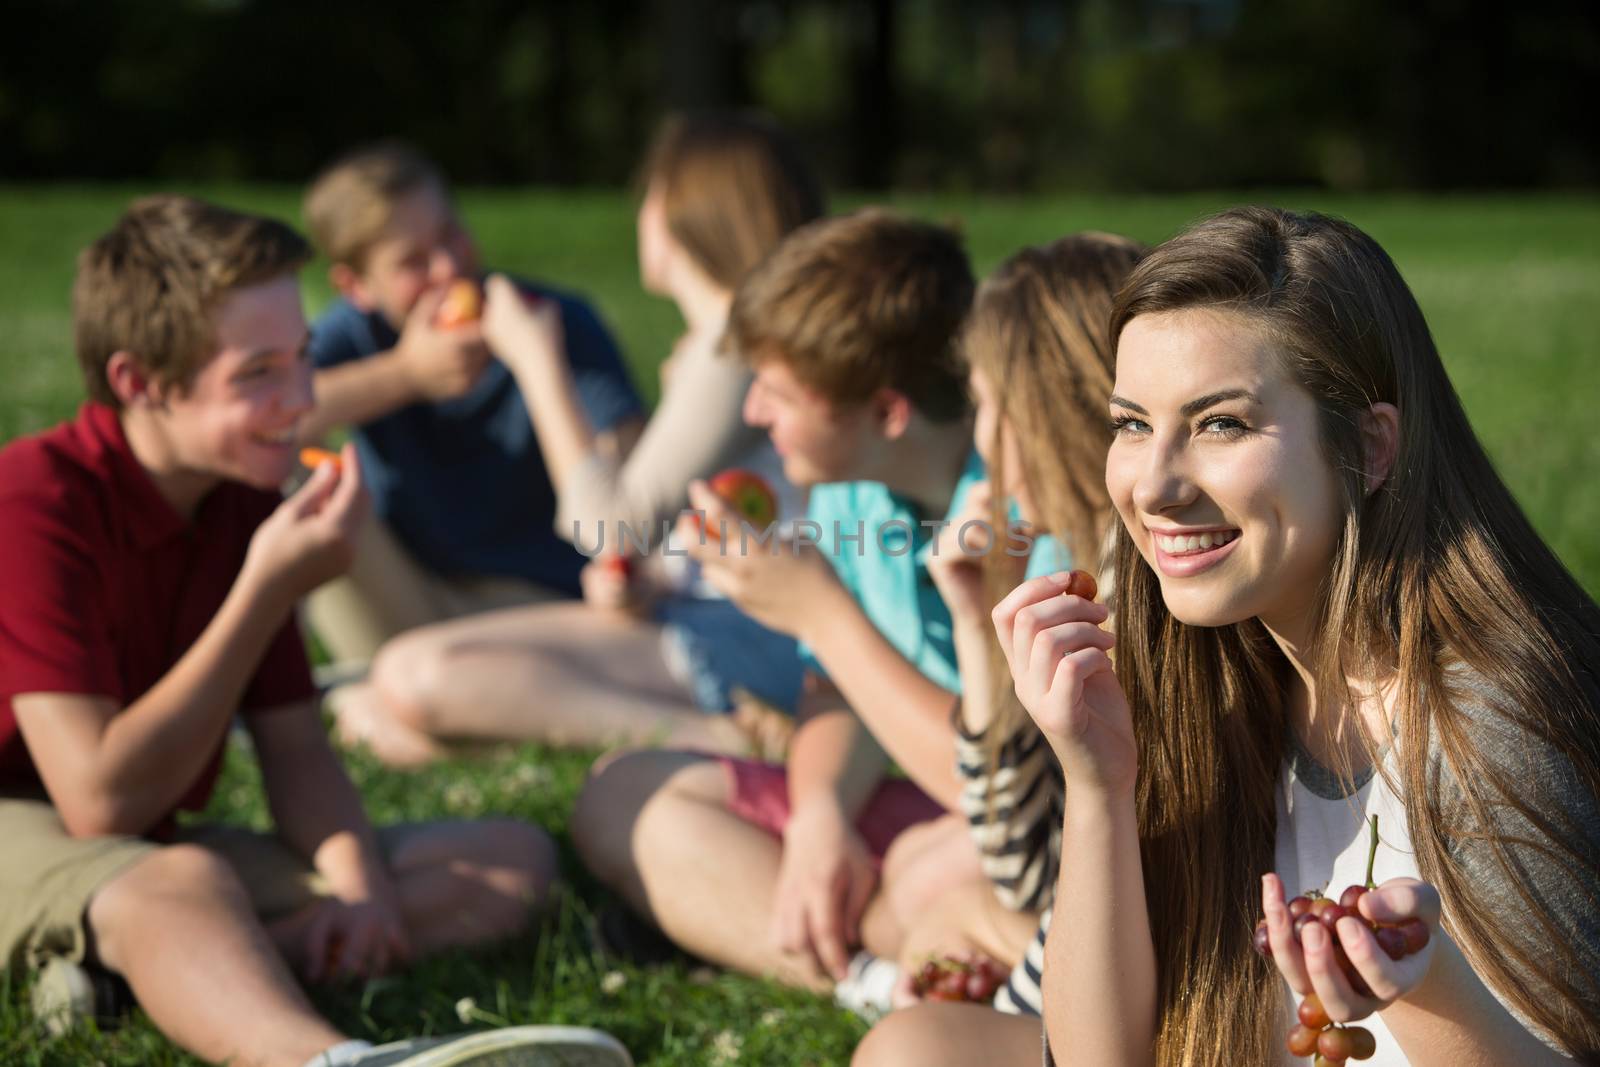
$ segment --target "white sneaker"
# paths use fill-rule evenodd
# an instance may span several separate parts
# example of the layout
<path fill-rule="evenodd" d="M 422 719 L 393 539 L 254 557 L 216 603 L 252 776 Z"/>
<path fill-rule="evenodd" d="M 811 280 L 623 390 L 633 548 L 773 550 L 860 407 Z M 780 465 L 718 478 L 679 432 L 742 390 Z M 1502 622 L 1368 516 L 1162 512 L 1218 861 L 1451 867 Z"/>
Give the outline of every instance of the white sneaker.
<path fill-rule="evenodd" d="M 134 1005 L 134 997 L 123 979 L 103 968 L 80 965 L 62 957 L 52 957 L 35 977 L 30 994 L 34 1016 L 50 1035 L 59 1037 L 86 1021 L 94 1020 L 101 1030 L 115 1029 Z"/>
<path fill-rule="evenodd" d="M 354 1067 L 528 1067 L 634 1067 L 630 1054 L 613 1036 L 591 1028 L 543 1025 L 510 1027 L 453 1037 L 414 1039 L 378 1046 L 354 1058 Z"/>
<path fill-rule="evenodd" d="M 893 959 L 879 957 L 863 950 L 854 956 L 848 965 L 846 977 L 836 984 L 834 994 L 835 1002 L 869 1022 L 874 1022 L 893 1009 L 893 993 L 902 971 Z"/>

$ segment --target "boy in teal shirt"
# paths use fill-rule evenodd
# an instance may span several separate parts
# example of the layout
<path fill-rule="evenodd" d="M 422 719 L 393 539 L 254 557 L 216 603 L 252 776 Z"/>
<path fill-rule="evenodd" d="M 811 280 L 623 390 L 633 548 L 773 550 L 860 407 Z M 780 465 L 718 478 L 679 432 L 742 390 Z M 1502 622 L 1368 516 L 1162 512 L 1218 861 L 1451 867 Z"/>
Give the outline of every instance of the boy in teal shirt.
<path fill-rule="evenodd" d="M 803 641 L 809 667 L 796 731 L 785 766 L 675 752 L 637 753 L 611 763 L 586 789 L 574 817 L 574 838 L 592 869 L 682 945 L 709 961 L 819 989 L 845 977 L 854 947 L 893 955 L 906 920 L 955 879 L 981 876 L 963 825 L 943 817 L 959 797 L 950 714 L 959 686 L 949 615 L 924 565 L 936 532 L 960 506 L 958 488 L 980 476 L 956 338 L 974 287 L 965 254 L 951 232 L 875 210 L 817 223 L 796 232 L 740 288 L 730 318 L 727 345 L 757 371 L 745 408 L 746 420 L 767 429 L 792 483 L 814 487 L 804 536 L 763 546 L 740 538 L 734 513 L 702 484 L 691 484 L 691 498 L 717 536 L 692 549 L 713 584 L 759 622 Z M 929 789 L 886 775 L 891 757 Z M 680 523 L 680 537 L 694 543 L 693 527 Z"/>

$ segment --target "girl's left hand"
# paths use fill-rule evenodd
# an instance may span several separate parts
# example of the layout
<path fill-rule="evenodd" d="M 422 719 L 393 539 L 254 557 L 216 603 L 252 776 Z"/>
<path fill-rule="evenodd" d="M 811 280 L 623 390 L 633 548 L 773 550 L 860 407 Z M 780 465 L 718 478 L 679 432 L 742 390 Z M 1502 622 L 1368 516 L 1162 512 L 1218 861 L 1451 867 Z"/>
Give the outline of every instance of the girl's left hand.
<path fill-rule="evenodd" d="M 1338 944 L 1321 923 L 1307 923 L 1298 942 L 1294 936 L 1282 882 L 1274 873 L 1263 877 L 1263 904 L 1274 961 L 1290 986 L 1302 997 L 1315 992 L 1330 1019 L 1343 1023 L 1363 1019 L 1413 992 L 1427 977 L 1440 936 L 1441 899 L 1436 887 L 1412 878 L 1391 879 L 1360 897 L 1359 910 L 1364 918 L 1387 925 L 1418 919 L 1428 925 L 1429 941 L 1420 951 L 1394 961 L 1379 945 L 1370 926 L 1351 916 L 1337 921 Z M 1338 948 L 1371 990 L 1371 997 L 1355 992 L 1340 963 Z"/>

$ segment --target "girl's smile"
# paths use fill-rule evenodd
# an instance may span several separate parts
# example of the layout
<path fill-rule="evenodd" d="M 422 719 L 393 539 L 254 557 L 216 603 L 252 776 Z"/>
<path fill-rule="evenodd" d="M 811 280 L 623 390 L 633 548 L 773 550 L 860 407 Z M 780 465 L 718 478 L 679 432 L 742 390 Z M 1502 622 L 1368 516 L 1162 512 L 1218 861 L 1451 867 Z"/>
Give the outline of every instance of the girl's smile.
<path fill-rule="evenodd" d="M 1275 631 L 1305 617 L 1326 574 L 1342 529 L 1341 490 L 1322 443 L 1315 399 L 1290 376 L 1287 355 L 1263 332 L 1229 311 L 1199 309 L 1137 316 L 1126 326 L 1120 339 L 1111 411 L 1114 434 L 1105 472 L 1111 499 L 1140 553 L 1159 576 L 1164 600 L 1177 619 L 1194 625 L 1220 626 L 1258 617 Z"/>

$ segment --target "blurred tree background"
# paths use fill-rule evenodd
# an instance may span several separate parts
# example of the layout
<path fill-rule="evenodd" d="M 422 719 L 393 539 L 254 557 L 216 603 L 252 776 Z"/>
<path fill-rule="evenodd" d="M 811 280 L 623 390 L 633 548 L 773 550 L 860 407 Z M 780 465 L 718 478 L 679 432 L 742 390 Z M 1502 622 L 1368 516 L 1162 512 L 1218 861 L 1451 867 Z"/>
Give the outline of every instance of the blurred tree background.
<path fill-rule="evenodd" d="M 1600 142 L 1591 102 L 1600 96 L 1600 8 L 1590 0 L 1477 3 L 1466 0 L 788 0 L 546 0 L 390 0 L 384 4 L 253 0 L 11 0 L 0 36 L 0 180 L 167 178 L 299 181 L 352 142 L 395 133 L 417 142 L 463 184 L 616 185 L 626 179 L 655 120 L 672 107 L 763 107 L 803 135 L 837 187 L 1038 192 L 1073 189 L 1157 191 L 1273 185 L 1339 189 L 1589 187 L 1600 184 Z"/>

